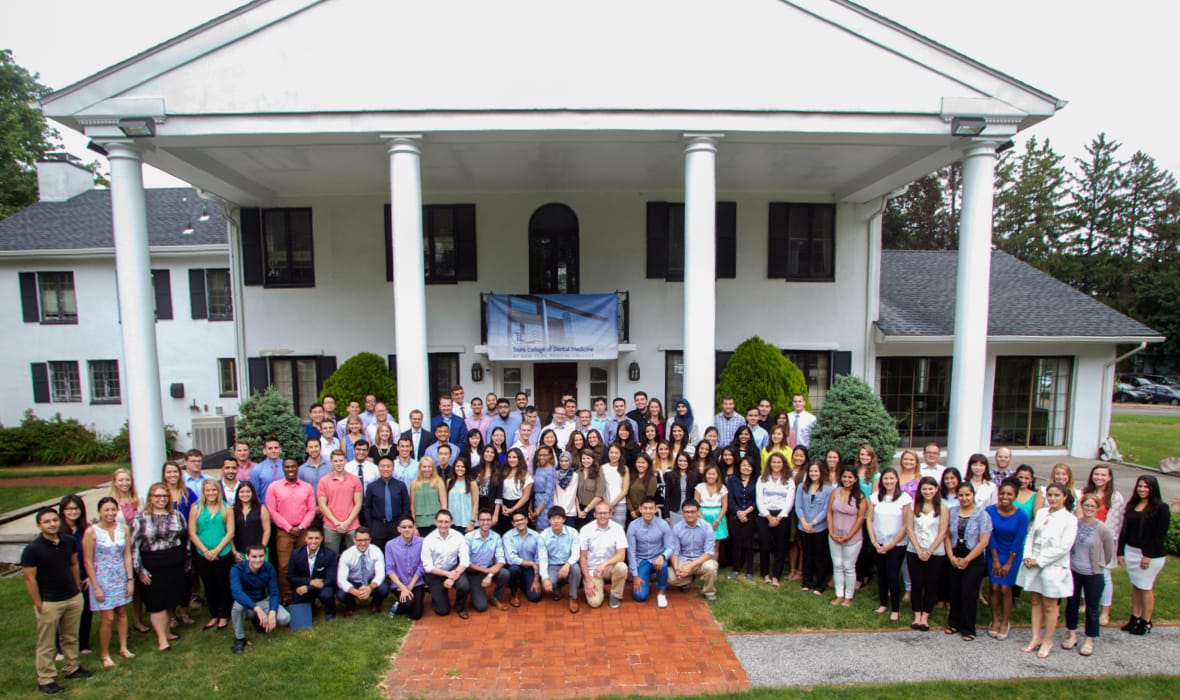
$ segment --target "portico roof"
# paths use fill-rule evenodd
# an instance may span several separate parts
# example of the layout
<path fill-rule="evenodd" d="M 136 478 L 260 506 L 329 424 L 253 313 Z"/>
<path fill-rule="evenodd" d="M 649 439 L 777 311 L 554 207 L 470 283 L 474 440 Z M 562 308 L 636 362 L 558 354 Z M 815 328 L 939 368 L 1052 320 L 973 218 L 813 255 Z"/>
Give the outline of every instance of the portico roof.
<path fill-rule="evenodd" d="M 683 186 L 682 137 L 692 131 L 724 134 L 718 154 L 718 188 L 723 191 L 774 191 L 815 201 L 867 201 L 961 156 L 948 124 L 954 116 L 982 116 L 989 122 L 984 134 L 1001 140 L 1054 114 L 1064 104 L 1057 98 L 971 60 L 851 2 L 840 0 L 652 0 L 641 3 L 605 0 L 592 6 L 548 0 L 521 0 L 510 5 L 473 0 L 257 0 L 46 97 L 41 103 L 47 116 L 96 138 L 119 136 L 118 117 L 154 117 L 159 125 L 145 161 L 237 203 L 262 204 L 315 195 L 378 193 L 388 190 L 388 166 L 382 134 L 423 133 L 423 182 L 427 190 L 524 188 L 678 190 Z"/>

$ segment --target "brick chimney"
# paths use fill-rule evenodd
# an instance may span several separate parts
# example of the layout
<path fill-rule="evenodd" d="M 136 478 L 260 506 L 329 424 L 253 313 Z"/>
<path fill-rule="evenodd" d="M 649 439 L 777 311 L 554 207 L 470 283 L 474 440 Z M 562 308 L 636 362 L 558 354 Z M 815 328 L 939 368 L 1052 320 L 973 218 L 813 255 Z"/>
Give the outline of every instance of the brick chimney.
<path fill-rule="evenodd" d="M 82 166 L 80 159 L 66 152 L 50 152 L 45 155 L 44 159 L 36 163 L 36 167 L 39 186 L 39 200 L 47 202 L 61 202 L 66 201 L 93 188 L 94 184 L 93 174 Z"/>

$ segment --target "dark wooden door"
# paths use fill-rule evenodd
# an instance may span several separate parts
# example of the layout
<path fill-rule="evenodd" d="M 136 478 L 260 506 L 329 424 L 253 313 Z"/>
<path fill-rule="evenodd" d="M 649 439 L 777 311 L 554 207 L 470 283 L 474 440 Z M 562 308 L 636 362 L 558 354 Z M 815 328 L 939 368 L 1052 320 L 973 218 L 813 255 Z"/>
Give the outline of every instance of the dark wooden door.
<path fill-rule="evenodd" d="M 537 408 L 543 425 L 548 424 L 553 408 L 559 405 L 562 395 L 568 393 L 577 396 L 577 363 L 536 363 L 534 367 L 534 404 Z"/>

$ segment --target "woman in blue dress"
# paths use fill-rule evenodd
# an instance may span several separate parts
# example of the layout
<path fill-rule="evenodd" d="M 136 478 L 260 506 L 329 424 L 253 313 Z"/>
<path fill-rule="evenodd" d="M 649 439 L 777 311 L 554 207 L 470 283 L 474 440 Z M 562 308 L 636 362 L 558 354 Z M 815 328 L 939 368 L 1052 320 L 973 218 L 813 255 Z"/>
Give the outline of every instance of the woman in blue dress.
<path fill-rule="evenodd" d="M 1025 511 L 1015 503 L 1021 484 L 1014 478 L 1009 478 L 998 488 L 997 503 L 985 509 L 992 522 L 992 533 L 987 550 L 987 563 L 989 571 L 991 621 L 987 632 L 990 637 L 1000 640 L 1007 639 L 1010 626 L 1009 619 L 1012 607 L 1012 589 L 1021 564 L 1021 557 L 1030 519 Z"/>

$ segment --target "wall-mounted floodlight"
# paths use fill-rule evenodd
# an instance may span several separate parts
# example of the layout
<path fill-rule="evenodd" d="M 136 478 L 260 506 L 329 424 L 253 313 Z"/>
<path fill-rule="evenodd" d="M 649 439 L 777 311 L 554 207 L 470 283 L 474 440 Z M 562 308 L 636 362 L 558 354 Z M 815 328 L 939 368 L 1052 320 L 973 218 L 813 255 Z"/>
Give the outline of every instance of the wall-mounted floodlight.
<path fill-rule="evenodd" d="M 143 118 L 131 118 L 118 120 L 117 125 L 124 135 L 131 138 L 145 138 L 154 137 L 156 133 L 155 120 L 149 117 Z"/>

